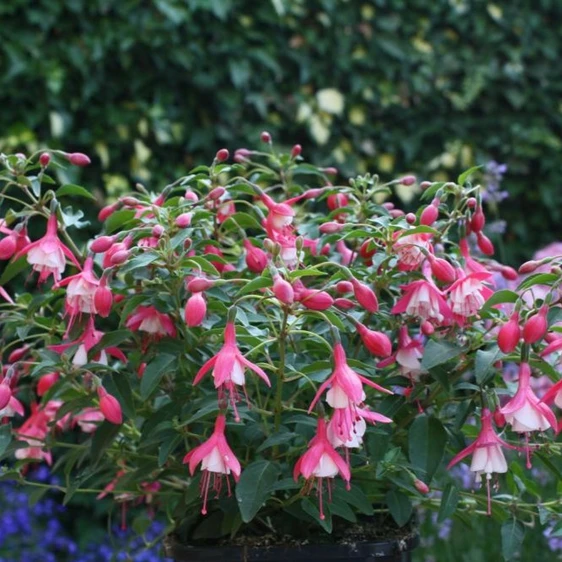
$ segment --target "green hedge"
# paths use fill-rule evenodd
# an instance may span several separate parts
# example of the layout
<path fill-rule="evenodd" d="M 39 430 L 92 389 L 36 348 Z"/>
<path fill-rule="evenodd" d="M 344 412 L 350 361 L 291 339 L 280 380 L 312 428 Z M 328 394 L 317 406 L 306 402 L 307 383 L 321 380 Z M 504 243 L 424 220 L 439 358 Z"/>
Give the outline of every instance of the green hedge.
<path fill-rule="evenodd" d="M 381 0 L 360 2 L 353 0 L 12 0 L 0 4 L 0 150 L 25 149 L 48 142 L 94 155 L 96 164 L 82 181 L 101 182 L 111 195 L 132 179 L 150 183 L 212 156 L 219 147 L 255 146 L 260 130 L 269 129 L 280 142 L 304 144 L 306 157 L 320 164 L 336 164 L 345 175 L 370 170 L 388 176 L 414 170 L 432 177 L 455 177 L 458 170 L 492 158 L 510 165 L 505 184 L 512 195 L 500 212 L 509 221 L 507 259 L 522 258 L 539 245 L 562 235 L 559 225 L 562 214 L 561 116 L 562 67 L 559 63 L 559 26 L 562 4 L 556 0 L 487 3 L 479 0 Z"/>

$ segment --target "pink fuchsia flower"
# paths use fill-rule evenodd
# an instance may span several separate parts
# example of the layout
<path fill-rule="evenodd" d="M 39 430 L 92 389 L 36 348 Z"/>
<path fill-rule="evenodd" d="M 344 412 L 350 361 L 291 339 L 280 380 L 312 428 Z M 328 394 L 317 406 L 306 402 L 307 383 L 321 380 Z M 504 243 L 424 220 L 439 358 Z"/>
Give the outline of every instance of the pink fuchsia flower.
<path fill-rule="evenodd" d="M 220 413 L 216 420 L 213 434 L 208 440 L 186 454 L 183 460 L 184 465 L 189 463 L 190 474 L 193 475 L 197 466 L 201 464 L 202 477 L 200 488 L 203 501 L 202 514 L 206 515 L 209 488 L 211 481 L 211 474 L 213 479 L 213 490 L 218 498 L 222 488 L 222 476 L 226 476 L 228 495 L 231 495 L 230 481 L 228 477 L 231 473 L 235 481 L 239 479 L 241 472 L 241 466 L 236 456 L 229 446 L 225 437 L 226 417 Z"/>
<path fill-rule="evenodd" d="M 422 321 L 432 321 L 438 325 L 446 324 L 452 317 L 452 311 L 445 300 L 441 291 L 432 283 L 426 280 L 420 280 L 401 287 L 405 294 L 396 302 L 391 311 L 394 314 L 404 313 L 417 318 Z"/>
<path fill-rule="evenodd" d="M 104 387 L 100 386 L 97 389 L 99 401 L 99 408 L 105 419 L 112 424 L 120 425 L 123 421 L 122 410 L 120 404 L 117 399 L 106 391 Z"/>
<path fill-rule="evenodd" d="M 316 480 L 316 488 L 319 501 L 320 519 L 325 519 L 323 508 L 323 480 L 326 479 L 329 496 L 331 500 L 331 480 L 339 474 L 349 487 L 349 484 L 351 476 L 349 467 L 342 457 L 339 455 L 331 444 L 328 437 L 326 424 L 323 418 L 318 418 L 317 433 L 308 444 L 308 449 L 299 459 L 295 465 L 293 473 L 294 480 L 298 481 L 300 474 L 308 481 L 305 487 L 305 493 L 309 493 Z"/>
<path fill-rule="evenodd" d="M 252 245 L 248 239 L 244 239 L 243 244 L 246 250 L 246 254 L 245 261 L 247 266 L 250 271 L 254 273 L 261 274 L 267 265 L 269 260 L 267 253 L 262 249 Z"/>
<path fill-rule="evenodd" d="M 15 254 L 15 259 L 18 259 L 24 255 L 27 255 L 27 261 L 31 265 L 33 270 L 39 272 L 39 283 L 43 283 L 51 274 L 55 282 L 59 282 L 66 266 L 66 257 L 79 269 L 82 269 L 76 258 L 68 247 L 63 244 L 59 238 L 57 232 L 58 226 L 57 219 L 55 214 L 51 214 L 48 220 L 46 234 L 40 239 L 27 245 Z"/>
<path fill-rule="evenodd" d="M 186 303 L 184 316 L 187 326 L 192 327 L 200 326 L 205 318 L 207 310 L 207 304 L 203 293 L 202 291 L 196 292 L 190 296 Z"/>
<path fill-rule="evenodd" d="M 392 352 L 392 345 L 390 340 L 386 334 L 382 332 L 371 330 L 361 323 L 357 321 L 356 327 L 363 343 L 369 352 L 376 356 L 385 358 L 390 356 Z"/>
<path fill-rule="evenodd" d="M 132 243 L 133 239 L 131 235 L 127 235 L 123 241 L 112 244 L 107 250 L 104 254 L 102 263 L 102 267 L 106 269 L 114 265 L 113 258 L 116 254 L 126 254 Z"/>
<path fill-rule="evenodd" d="M 77 424 L 84 433 L 93 433 L 106 418 L 99 408 L 90 407 L 83 410 L 72 418 L 74 424 Z"/>
<path fill-rule="evenodd" d="M 468 241 L 466 238 L 462 238 L 459 243 L 460 252 L 464 259 L 465 263 L 465 269 L 469 274 L 476 273 L 489 273 L 485 266 L 481 264 L 475 260 L 471 257 L 470 252 Z"/>
<path fill-rule="evenodd" d="M 48 465 L 52 465 L 52 456 L 50 452 L 44 450 L 44 446 L 45 438 L 48 432 L 48 425 L 49 417 L 46 412 L 35 407 L 28 419 L 16 431 L 18 440 L 27 444 L 27 447 L 19 448 L 15 451 L 15 457 L 20 460 L 24 459 L 38 461 L 44 460 Z"/>
<path fill-rule="evenodd" d="M 431 234 L 427 233 L 410 234 L 405 234 L 397 237 L 393 244 L 393 249 L 397 256 L 398 260 L 398 266 L 401 271 L 412 271 L 419 268 L 425 259 L 426 253 L 431 251 Z"/>
<path fill-rule="evenodd" d="M 351 264 L 353 260 L 355 254 L 352 250 L 348 248 L 343 240 L 339 240 L 336 244 L 336 249 L 340 256 L 340 260 L 341 264 L 346 266 Z"/>
<path fill-rule="evenodd" d="M 548 326 L 547 319 L 547 315 L 549 307 L 547 305 L 543 305 L 536 314 L 527 319 L 523 328 L 523 338 L 526 344 L 531 344 L 536 343 L 544 337 L 547 331 Z"/>
<path fill-rule="evenodd" d="M 14 417 L 17 413 L 20 416 L 24 416 L 25 412 L 23 404 L 16 398 L 12 394 L 7 404 L 0 410 L 0 418 Z"/>
<path fill-rule="evenodd" d="M 78 347 L 72 359 L 72 363 L 77 366 L 82 366 L 88 363 L 88 355 L 91 349 L 98 344 L 103 337 L 104 333 L 95 329 L 94 321 L 93 317 L 90 317 L 82 334 L 78 339 L 67 343 L 49 346 L 48 348 L 60 354 L 64 353 L 67 349 L 78 344 Z M 123 363 L 127 363 L 127 359 L 123 352 L 116 347 L 111 346 L 104 349 L 94 357 L 90 358 L 90 360 L 104 365 L 108 364 L 107 355 L 111 355 Z"/>
<path fill-rule="evenodd" d="M 362 307 L 369 312 L 373 313 L 377 312 L 379 307 L 378 300 L 374 291 L 370 287 L 354 278 L 352 278 L 351 281 L 353 288 L 354 295 L 357 300 Z"/>
<path fill-rule="evenodd" d="M 355 423 L 362 417 L 361 413 L 368 410 L 362 410 L 361 407 L 366 397 L 363 387 L 363 383 L 384 393 L 391 394 L 393 393 L 354 371 L 348 365 L 344 349 L 341 343 L 337 342 L 334 346 L 334 370 L 331 375 L 319 388 L 309 408 L 310 413 L 327 388 L 326 399 L 327 403 L 333 408 L 341 412 L 333 414 L 338 418 L 338 424 L 333 426 L 338 437 L 344 442 L 352 440 Z M 369 421 L 377 421 L 388 424 L 391 420 L 381 415 L 370 411 Z"/>
<path fill-rule="evenodd" d="M 481 430 L 477 438 L 474 442 L 459 453 L 451 460 L 447 468 L 449 469 L 456 464 L 469 455 L 473 454 L 470 470 L 475 473 L 476 482 L 481 482 L 482 475 L 486 474 L 488 500 L 488 515 L 491 514 L 490 480 L 493 473 L 503 473 L 507 472 L 507 464 L 503 452 L 502 447 L 506 447 L 512 449 L 517 449 L 517 447 L 511 445 L 501 439 L 495 432 L 492 425 L 492 415 L 488 409 L 483 409 L 481 417 Z"/>
<path fill-rule="evenodd" d="M 248 360 L 244 357 L 238 348 L 236 341 L 236 335 L 235 326 L 233 320 L 229 319 L 226 325 L 224 333 L 224 344 L 220 351 L 203 365 L 195 377 L 193 383 L 195 385 L 199 383 L 207 372 L 212 369 L 212 374 L 214 381 L 214 385 L 219 394 L 219 402 L 222 402 L 225 393 L 227 393 L 234 412 L 236 421 L 240 420 L 236 404 L 239 398 L 236 386 L 241 386 L 245 390 L 245 369 L 247 368 L 254 371 L 270 388 L 271 384 L 267 375 L 261 368 Z"/>
<path fill-rule="evenodd" d="M 458 269 L 458 278 L 446 291 L 449 295 L 449 303 L 453 314 L 453 318 L 459 326 L 464 326 L 467 322 L 468 318 L 477 315 L 483 305 L 493 293 L 492 289 L 486 286 L 484 282 L 489 280 L 492 276 L 489 272 L 472 273 L 465 275 L 463 271 Z"/>
<path fill-rule="evenodd" d="M 134 331 L 140 330 L 145 332 L 156 338 L 160 338 L 166 336 L 175 337 L 177 332 L 174 324 L 169 315 L 159 312 L 153 305 L 147 306 L 138 306 L 133 314 L 130 315 L 126 323 L 126 327 Z"/>
<path fill-rule="evenodd" d="M 8 378 L 4 378 L 0 384 L 0 409 L 5 408 L 8 404 L 12 396 L 12 393 L 9 380 Z"/>
<path fill-rule="evenodd" d="M 410 379 L 412 385 L 419 380 L 420 375 L 425 372 L 421 365 L 421 360 L 423 356 L 424 349 L 423 345 L 419 339 L 410 337 L 407 326 L 401 326 L 398 339 L 398 347 L 396 353 L 392 356 L 378 363 L 377 367 L 384 367 L 395 362 L 399 365 L 400 371 L 402 375 Z"/>
<path fill-rule="evenodd" d="M 503 353 L 510 353 L 514 351 L 518 344 L 521 336 L 521 329 L 519 323 L 519 314 L 517 311 L 512 314 L 510 318 L 506 323 L 502 325 L 498 332 L 497 342 L 500 349 Z"/>
<path fill-rule="evenodd" d="M 38 382 L 37 387 L 37 395 L 42 396 L 59 380 L 60 376 L 58 372 L 52 372 L 41 376 Z"/>

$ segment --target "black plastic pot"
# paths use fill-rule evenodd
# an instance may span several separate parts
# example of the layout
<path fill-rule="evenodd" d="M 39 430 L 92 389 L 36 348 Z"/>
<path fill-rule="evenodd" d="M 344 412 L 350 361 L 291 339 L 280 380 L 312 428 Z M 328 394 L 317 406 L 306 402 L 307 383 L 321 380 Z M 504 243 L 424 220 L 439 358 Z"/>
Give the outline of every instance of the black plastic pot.
<path fill-rule="evenodd" d="M 395 539 L 377 542 L 356 542 L 347 544 L 325 545 L 306 544 L 301 546 L 249 547 L 234 547 L 230 546 L 218 547 L 187 546 L 175 543 L 171 538 L 165 541 L 165 554 L 176 562 L 329 562 L 412 562 L 411 552 L 418 546 L 419 540 L 418 535 L 404 539 Z"/>

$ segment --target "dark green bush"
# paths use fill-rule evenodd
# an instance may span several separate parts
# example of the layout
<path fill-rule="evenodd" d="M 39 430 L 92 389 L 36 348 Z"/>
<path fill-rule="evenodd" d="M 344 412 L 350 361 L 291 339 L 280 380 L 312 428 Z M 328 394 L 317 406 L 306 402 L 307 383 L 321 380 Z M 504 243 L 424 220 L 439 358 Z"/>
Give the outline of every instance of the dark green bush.
<path fill-rule="evenodd" d="M 562 235 L 559 225 L 562 214 L 561 113 L 562 68 L 559 63 L 559 28 L 562 6 L 557 0 L 512 3 L 459 0 L 382 0 L 359 2 L 348 0 L 121 0 L 13 0 L 0 4 L 0 149 L 28 149 L 46 142 L 90 153 L 96 161 L 84 183 L 103 181 L 107 192 L 121 191 L 131 179 L 147 182 L 168 178 L 226 145 L 230 149 L 253 143 L 263 127 L 283 143 L 302 142 L 308 159 L 339 166 L 343 173 L 378 171 L 385 175 L 424 170 L 429 177 L 456 177 L 456 171 L 492 158 L 510 165 L 505 185 L 512 195 L 500 212 L 509 223 L 507 259 L 526 257 L 534 247 Z"/>

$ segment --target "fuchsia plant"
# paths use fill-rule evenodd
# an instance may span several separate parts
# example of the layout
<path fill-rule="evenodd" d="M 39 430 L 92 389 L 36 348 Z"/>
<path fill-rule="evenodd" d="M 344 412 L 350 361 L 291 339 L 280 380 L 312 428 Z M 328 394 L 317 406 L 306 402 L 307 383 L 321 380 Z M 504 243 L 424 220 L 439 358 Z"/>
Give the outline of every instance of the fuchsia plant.
<path fill-rule="evenodd" d="M 515 290 L 501 288 L 516 272 L 489 257 L 494 247 L 484 233 L 485 219 L 479 186 L 468 181 L 473 169 L 452 183 L 423 182 L 422 207 L 407 214 L 388 200 L 395 184 L 414 185 L 413 176 L 385 183 L 371 174 L 332 186 L 334 169 L 320 169 L 303 162 L 300 145 L 287 154 L 277 154 L 270 135 L 264 133 L 265 152 L 239 149 L 231 165 L 227 149 L 220 150 L 210 166 L 199 166 L 164 188 L 150 192 L 143 187 L 100 209 L 101 231 L 92 241 L 82 244 L 76 230 L 83 214 L 63 205 L 93 196 L 77 185 L 56 186 L 57 165 L 88 165 L 88 156 L 54 151 L 30 156 L 1 156 L 4 186 L 0 194 L 3 216 L 0 224 L 2 364 L 0 387 L 0 451 L 10 476 L 22 480 L 26 463 L 44 461 L 65 469 L 68 495 L 85 490 L 123 502 L 149 501 L 166 512 L 171 526 L 189 538 L 264 533 L 288 534 L 316 525 L 325 531 L 373 513 L 373 504 L 385 505 L 399 526 L 409 523 L 414 505 L 438 509 L 440 518 L 487 512 L 517 530 L 540 510 L 542 520 L 557 521 L 559 500 L 527 493 L 528 469 L 535 461 L 560 476 L 557 410 L 562 404 L 557 362 L 562 349 L 559 258 L 546 258 L 523 265 L 526 276 Z M 476 483 L 486 474 L 487 495 L 461 489 L 444 469 L 470 456 Z M 555 385 L 542 397 L 535 392 L 532 380 L 546 373 Z M 502 378 L 502 362 L 519 364 L 517 385 Z M 507 475 L 490 486 L 492 475 Z"/>

